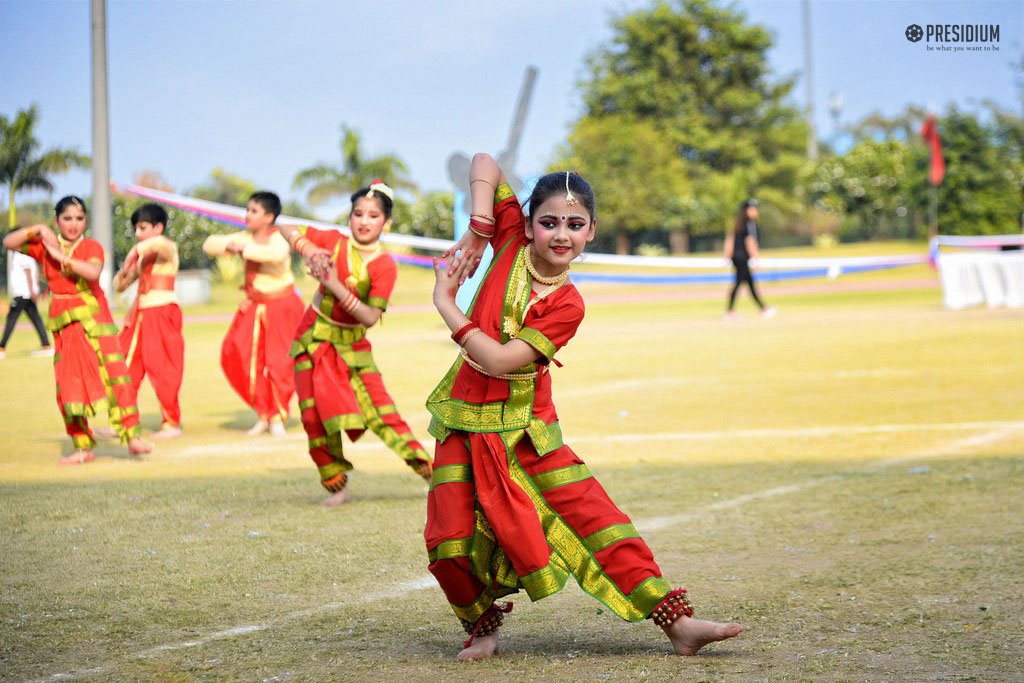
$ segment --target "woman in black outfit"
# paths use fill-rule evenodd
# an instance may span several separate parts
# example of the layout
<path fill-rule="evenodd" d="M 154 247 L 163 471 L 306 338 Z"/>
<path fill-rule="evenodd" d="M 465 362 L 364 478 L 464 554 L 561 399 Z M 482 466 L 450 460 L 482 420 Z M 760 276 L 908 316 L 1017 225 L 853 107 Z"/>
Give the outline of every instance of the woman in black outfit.
<path fill-rule="evenodd" d="M 762 317 L 771 318 L 777 314 L 777 309 L 764 304 L 759 297 L 755 287 L 752 271 L 750 270 L 749 261 L 759 259 L 759 254 L 756 225 L 758 215 L 757 200 L 749 199 L 742 203 L 736 218 L 734 229 L 726 237 L 724 248 L 724 257 L 733 263 L 735 270 L 735 282 L 730 294 L 725 318 L 737 318 L 741 316 L 733 310 L 737 291 L 742 283 L 747 283 L 753 299 L 760 308 Z"/>

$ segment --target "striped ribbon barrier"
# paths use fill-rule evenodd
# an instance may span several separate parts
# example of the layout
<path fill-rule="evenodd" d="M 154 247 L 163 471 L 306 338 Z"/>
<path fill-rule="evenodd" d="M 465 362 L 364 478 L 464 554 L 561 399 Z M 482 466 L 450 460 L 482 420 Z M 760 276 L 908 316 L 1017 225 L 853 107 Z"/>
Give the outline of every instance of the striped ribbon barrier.
<path fill-rule="evenodd" d="M 634 273 L 602 272 L 591 269 L 572 271 L 573 281 L 660 285 L 693 285 L 732 282 L 731 262 L 721 257 L 663 257 L 627 256 L 586 252 L 579 260 L 584 264 L 616 266 L 644 269 L 656 268 L 660 269 L 714 271 L 695 273 Z M 929 254 L 823 258 L 762 258 L 757 264 L 759 281 L 781 281 L 825 277 L 833 279 L 840 275 L 905 267 L 929 262 Z M 113 189 L 243 229 L 246 209 L 129 184 L 112 184 Z M 381 243 L 440 253 L 452 246 L 454 241 L 393 233 L 381 234 Z M 284 225 L 306 225 L 325 230 L 337 230 L 347 235 L 351 233 L 346 226 L 281 215 L 277 222 Z M 432 266 L 432 256 L 391 251 L 392 258 L 401 263 L 428 268 Z"/>

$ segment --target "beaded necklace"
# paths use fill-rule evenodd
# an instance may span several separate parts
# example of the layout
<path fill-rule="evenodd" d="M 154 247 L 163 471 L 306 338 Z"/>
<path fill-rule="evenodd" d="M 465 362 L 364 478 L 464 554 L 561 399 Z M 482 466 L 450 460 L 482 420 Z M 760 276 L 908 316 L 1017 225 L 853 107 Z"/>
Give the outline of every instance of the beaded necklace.
<path fill-rule="evenodd" d="M 537 271 L 532 261 L 531 250 L 528 245 L 525 252 L 525 265 L 527 270 L 533 279 L 544 285 L 560 285 L 564 283 L 568 277 L 570 268 L 567 265 L 566 269 L 557 275 L 549 277 L 541 276 Z"/>

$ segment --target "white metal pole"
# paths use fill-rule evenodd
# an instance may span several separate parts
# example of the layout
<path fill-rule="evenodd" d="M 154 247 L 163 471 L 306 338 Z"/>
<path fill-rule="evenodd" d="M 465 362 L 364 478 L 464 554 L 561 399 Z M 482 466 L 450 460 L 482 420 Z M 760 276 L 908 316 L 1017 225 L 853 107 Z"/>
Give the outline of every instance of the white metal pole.
<path fill-rule="evenodd" d="M 106 24 L 105 0 L 91 0 L 92 74 L 92 104 L 93 108 L 92 127 L 92 142 L 93 195 L 89 221 L 94 239 L 100 242 L 106 255 L 100 281 L 102 287 L 111 301 L 114 251 L 113 240 L 111 194 L 109 180 L 109 137 L 107 71 Z"/>

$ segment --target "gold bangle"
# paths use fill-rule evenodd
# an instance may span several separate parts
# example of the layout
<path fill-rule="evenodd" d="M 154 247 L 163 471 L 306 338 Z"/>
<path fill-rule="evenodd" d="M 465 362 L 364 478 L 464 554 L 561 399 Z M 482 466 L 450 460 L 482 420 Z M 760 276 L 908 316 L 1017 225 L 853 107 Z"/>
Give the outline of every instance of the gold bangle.
<path fill-rule="evenodd" d="M 494 216 L 490 216 L 483 214 L 475 213 L 471 213 L 470 216 L 472 218 L 479 218 L 485 221 L 491 222 L 492 224 L 496 222 Z"/>
<path fill-rule="evenodd" d="M 39 235 L 39 229 L 33 226 L 28 226 L 30 227 L 25 228 L 25 235 L 26 239 L 33 239 Z"/>
<path fill-rule="evenodd" d="M 485 233 L 480 231 L 474 227 L 470 226 L 469 228 L 471 232 L 480 237 L 489 240 L 492 234 Z"/>
<path fill-rule="evenodd" d="M 474 183 L 479 182 L 483 182 L 488 185 L 492 187 L 496 192 L 496 186 L 492 183 L 485 179 L 481 178 L 476 178 L 478 179 L 472 179 L 470 182 L 470 186 Z"/>
<path fill-rule="evenodd" d="M 472 324 L 472 320 L 467 320 L 466 322 L 460 325 L 451 333 L 453 337 L 455 336 L 462 330 L 466 327 Z"/>

